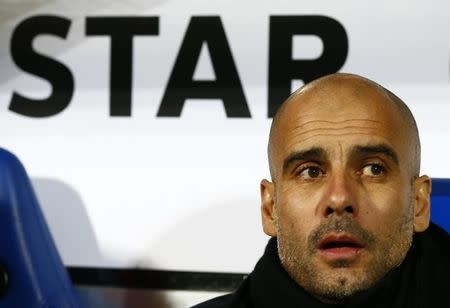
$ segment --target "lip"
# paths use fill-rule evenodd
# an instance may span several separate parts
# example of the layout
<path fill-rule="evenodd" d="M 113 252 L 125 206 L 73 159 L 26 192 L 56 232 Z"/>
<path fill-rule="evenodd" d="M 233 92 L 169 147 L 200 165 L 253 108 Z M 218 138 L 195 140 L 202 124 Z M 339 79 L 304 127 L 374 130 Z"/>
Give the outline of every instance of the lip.
<path fill-rule="evenodd" d="M 354 259 L 361 253 L 364 248 L 364 244 L 354 236 L 348 233 L 339 233 L 337 234 L 330 234 L 325 236 L 319 243 L 317 248 L 320 255 L 324 258 L 331 261 L 335 260 Z"/>

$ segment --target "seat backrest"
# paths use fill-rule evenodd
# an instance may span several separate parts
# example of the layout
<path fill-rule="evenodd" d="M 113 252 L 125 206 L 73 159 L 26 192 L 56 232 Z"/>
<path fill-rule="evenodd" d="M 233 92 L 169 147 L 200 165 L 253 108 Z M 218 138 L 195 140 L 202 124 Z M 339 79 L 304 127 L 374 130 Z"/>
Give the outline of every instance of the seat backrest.
<path fill-rule="evenodd" d="M 431 220 L 435 223 L 443 228 L 450 233 L 450 179 L 434 178 L 432 180 L 431 209 Z"/>
<path fill-rule="evenodd" d="M 24 307 L 29 308 L 79 308 L 81 304 L 58 253 L 36 198 L 29 179 L 23 166 L 15 156 L 6 150 L 0 149 L 0 232 L 1 236 L 0 245 L 0 308 Z"/>

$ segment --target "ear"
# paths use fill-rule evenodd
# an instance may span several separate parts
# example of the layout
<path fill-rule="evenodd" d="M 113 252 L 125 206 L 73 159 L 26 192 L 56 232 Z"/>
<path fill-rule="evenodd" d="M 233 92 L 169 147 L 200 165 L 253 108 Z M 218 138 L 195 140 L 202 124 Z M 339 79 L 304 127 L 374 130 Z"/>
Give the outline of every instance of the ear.
<path fill-rule="evenodd" d="M 272 237 L 277 236 L 276 217 L 276 211 L 274 201 L 275 200 L 274 195 L 274 184 L 266 179 L 263 179 L 260 184 L 261 204 L 261 210 L 263 229 L 266 234 Z"/>
<path fill-rule="evenodd" d="M 427 176 L 421 176 L 414 181 L 414 194 L 415 198 L 414 203 L 414 218 L 413 222 L 414 228 L 414 232 L 421 232 L 425 231 L 428 227 L 430 222 L 430 205 L 431 183 L 431 179 Z"/>

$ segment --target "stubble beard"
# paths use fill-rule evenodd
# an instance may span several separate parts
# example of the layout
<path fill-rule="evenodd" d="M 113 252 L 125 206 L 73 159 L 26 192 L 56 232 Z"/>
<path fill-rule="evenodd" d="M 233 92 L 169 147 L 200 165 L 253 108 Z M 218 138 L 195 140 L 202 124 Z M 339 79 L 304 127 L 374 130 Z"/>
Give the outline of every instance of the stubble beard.
<path fill-rule="evenodd" d="M 389 272 L 400 265 L 403 261 L 412 243 L 413 230 L 412 223 L 413 214 L 411 209 L 403 218 L 399 225 L 399 229 L 389 233 L 386 238 L 377 238 L 370 232 L 359 226 L 351 217 L 345 216 L 336 219 L 332 219 L 324 222 L 310 234 L 305 245 L 303 239 L 278 225 L 278 251 L 282 265 L 292 279 L 313 296 L 326 303 L 339 303 L 360 292 L 371 288 Z M 351 262 L 343 260 L 329 265 L 333 268 L 326 270 L 319 270 L 314 262 L 317 245 L 323 235 L 330 231 L 343 232 L 348 232 L 358 237 L 365 245 L 365 250 L 370 254 L 371 259 L 365 268 L 351 269 Z"/>

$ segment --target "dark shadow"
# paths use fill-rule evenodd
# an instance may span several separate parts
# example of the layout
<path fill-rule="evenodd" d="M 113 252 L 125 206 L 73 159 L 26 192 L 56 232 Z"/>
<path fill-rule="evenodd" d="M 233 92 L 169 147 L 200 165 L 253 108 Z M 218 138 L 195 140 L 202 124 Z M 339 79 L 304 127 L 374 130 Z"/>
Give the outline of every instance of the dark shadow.
<path fill-rule="evenodd" d="M 86 207 L 78 192 L 67 184 L 59 180 L 46 178 L 32 178 L 31 180 L 44 215 L 63 262 L 67 266 L 71 265 L 88 264 L 95 260 L 103 261 L 104 259 L 99 250 L 94 231 L 88 215 L 86 211 Z"/>
<path fill-rule="evenodd" d="M 125 294 L 123 304 L 124 302 L 124 308 L 175 308 L 169 301 L 167 297 L 159 291 L 153 290 L 148 290 L 128 289 Z"/>
<path fill-rule="evenodd" d="M 45 218 L 60 255 L 65 265 L 82 267 L 88 264 L 92 264 L 92 260 L 99 264 L 108 264 L 108 259 L 101 254 L 85 205 L 79 193 L 67 184 L 59 180 L 46 178 L 32 178 L 31 181 Z M 93 286 L 77 286 L 78 293 L 89 308 L 126 308 L 141 307 L 164 308 L 172 308 L 166 296 L 160 292 L 144 289 L 133 289 Z"/>

